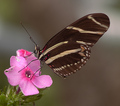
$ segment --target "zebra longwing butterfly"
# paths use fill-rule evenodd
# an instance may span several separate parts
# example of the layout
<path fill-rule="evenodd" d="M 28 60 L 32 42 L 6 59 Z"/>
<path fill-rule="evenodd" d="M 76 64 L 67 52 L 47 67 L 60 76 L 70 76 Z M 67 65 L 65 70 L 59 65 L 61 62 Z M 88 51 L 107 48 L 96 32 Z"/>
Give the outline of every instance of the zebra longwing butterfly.
<path fill-rule="evenodd" d="M 56 74 L 64 78 L 72 74 L 81 69 L 81 67 L 85 65 L 88 59 L 90 58 L 91 48 L 106 31 L 108 30 L 110 23 L 108 16 L 102 13 L 92 13 L 94 14 L 89 14 L 79 19 L 65 28 L 50 39 L 43 48 L 41 51 L 37 45 L 35 47 L 35 53 L 37 54 L 38 58 L 40 61 L 44 61 Z"/>

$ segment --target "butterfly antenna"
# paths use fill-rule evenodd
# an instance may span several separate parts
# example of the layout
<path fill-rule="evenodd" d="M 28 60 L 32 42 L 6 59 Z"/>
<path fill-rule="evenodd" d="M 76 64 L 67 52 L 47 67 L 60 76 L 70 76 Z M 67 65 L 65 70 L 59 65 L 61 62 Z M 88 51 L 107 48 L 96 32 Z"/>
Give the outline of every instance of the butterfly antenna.
<path fill-rule="evenodd" d="M 37 46 L 37 45 L 33 39 L 30 34 L 22 23 L 21 21 L 22 28 L 23 27 L 24 28 L 28 35 L 31 41 Z"/>

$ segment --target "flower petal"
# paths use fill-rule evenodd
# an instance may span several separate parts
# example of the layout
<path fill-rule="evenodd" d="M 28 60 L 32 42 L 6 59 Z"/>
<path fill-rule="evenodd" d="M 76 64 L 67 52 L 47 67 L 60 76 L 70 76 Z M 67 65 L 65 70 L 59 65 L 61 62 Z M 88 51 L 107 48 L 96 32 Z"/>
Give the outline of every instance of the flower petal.
<path fill-rule="evenodd" d="M 39 93 L 38 89 L 31 83 L 31 81 L 24 79 L 22 79 L 19 84 L 19 86 L 21 90 L 25 96 L 34 95 Z"/>
<path fill-rule="evenodd" d="M 31 55 L 30 57 L 27 58 L 27 64 L 29 64 L 29 67 L 33 72 L 36 72 L 37 70 L 40 69 L 40 62 L 39 59 L 36 58 L 36 57 L 32 57 Z M 35 61 L 34 61 L 35 60 Z M 31 63 L 30 62 L 31 62 Z M 30 63 L 30 64 L 29 63 Z"/>
<path fill-rule="evenodd" d="M 17 56 L 21 56 L 24 57 L 29 56 L 33 53 L 23 49 L 20 49 L 16 51 Z"/>
<path fill-rule="evenodd" d="M 8 78 L 8 82 L 13 86 L 14 86 L 18 85 L 21 79 L 21 75 L 20 74 L 18 71 L 21 69 L 17 67 L 12 66 L 14 67 L 10 67 L 10 68 L 5 70 L 4 73 L 7 77 Z"/>
<path fill-rule="evenodd" d="M 53 82 L 50 76 L 48 75 L 41 75 L 41 76 L 33 78 L 32 80 L 33 84 L 39 88 L 43 88 L 50 87 L 51 86 Z"/>
<path fill-rule="evenodd" d="M 10 59 L 10 66 L 16 66 L 22 68 L 26 66 L 27 64 L 26 60 L 22 57 L 20 56 L 12 56 Z"/>
<path fill-rule="evenodd" d="M 16 53 L 17 53 L 17 56 L 21 56 L 24 57 L 26 60 L 28 65 L 29 64 L 30 69 L 32 70 L 33 72 L 36 72 L 38 69 L 40 69 L 40 62 L 39 59 L 37 59 L 34 55 L 34 54 L 32 54 L 32 52 L 29 52 L 30 51 L 24 50 L 24 49 L 19 49 L 19 50 L 18 49 Z M 32 55 L 31 54 L 32 54 Z M 30 64 L 29 63 L 30 63 Z"/>

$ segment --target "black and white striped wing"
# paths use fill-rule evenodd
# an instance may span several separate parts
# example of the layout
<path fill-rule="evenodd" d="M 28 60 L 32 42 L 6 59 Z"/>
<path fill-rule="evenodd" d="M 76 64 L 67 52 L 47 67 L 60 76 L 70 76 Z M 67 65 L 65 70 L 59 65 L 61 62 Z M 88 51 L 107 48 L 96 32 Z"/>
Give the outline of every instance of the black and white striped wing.
<path fill-rule="evenodd" d="M 108 16 L 102 13 L 93 13 L 95 14 L 90 14 L 83 17 L 73 23 L 65 28 L 50 39 L 44 47 L 42 51 L 42 53 L 39 58 L 41 61 L 44 60 L 46 64 L 50 66 L 54 72 L 60 76 L 65 77 L 70 75 L 78 70 L 80 70 L 82 66 L 86 64 L 87 60 L 90 58 L 91 48 L 98 40 L 108 29 L 110 24 Z"/>

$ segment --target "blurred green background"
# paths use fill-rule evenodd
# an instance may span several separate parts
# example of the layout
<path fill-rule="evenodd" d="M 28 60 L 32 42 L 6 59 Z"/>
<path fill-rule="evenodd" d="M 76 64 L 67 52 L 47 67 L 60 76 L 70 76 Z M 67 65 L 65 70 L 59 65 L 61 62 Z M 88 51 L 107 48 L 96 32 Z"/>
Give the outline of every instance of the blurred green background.
<path fill-rule="evenodd" d="M 50 74 L 54 82 L 52 86 L 45 91 L 42 99 L 36 102 L 36 106 L 120 106 L 120 1 L 118 0 L 0 0 L 0 89 L 1 89 L 8 85 L 7 79 L 4 74 L 4 70 L 9 67 L 9 60 L 12 55 L 16 55 L 16 50 L 22 48 L 30 51 L 34 51 L 34 44 L 30 40 L 27 34 L 21 26 L 20 23 L 22 21 L 38 45 L 42 48 L 49 39 L 58 32 L 66 26 L 83 16 L 92 13 L 104 13 L 108 15 L 111 21 L 111 25 L 108 31 L 104 35 L 97 43 L 92 49 L 91 59 L 87 63 L 82 69 L 75 74 L 70 76 L 65 80 L 55 75 L 49 67 L 45 64 L 42 70 L 44 74 Z"/>

